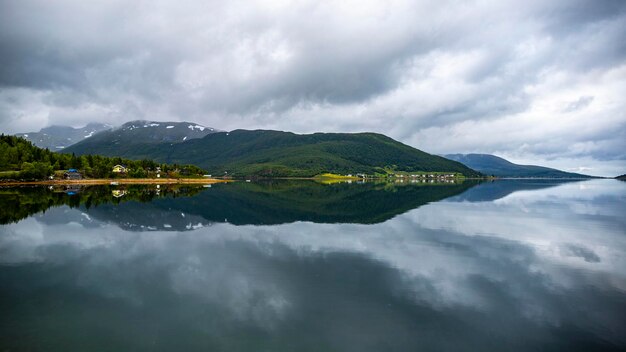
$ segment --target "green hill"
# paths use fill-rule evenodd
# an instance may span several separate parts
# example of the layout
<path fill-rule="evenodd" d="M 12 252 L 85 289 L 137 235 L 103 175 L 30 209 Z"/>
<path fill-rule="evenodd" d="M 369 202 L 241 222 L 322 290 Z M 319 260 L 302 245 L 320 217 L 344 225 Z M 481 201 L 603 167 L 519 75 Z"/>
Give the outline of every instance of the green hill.
<path fill-rule="evenodd" d="M 366 174 L 423 171 L 432 172 L 436 171 L 460 173 L 468 177 L 479 177 L 481 174 L 457 162 L 423 152 L 380 134 L 370 133 L 330 133 L 298 134 L 287 132 L 267 130 L 236 130 L 231 132 L 212 133 L 202 138 L 178 143 L 135 143 L 131 144 L 115 143 L 106 139 L 92 137 L 67 148 L 64 152 L 80 154 L 95 154 L 124 157 L 133 159 L 148 158 L 163 162 L 193 164 L 206 170 L 213 175 L 252 176 L 270 176 L 279 177 L 292 176 L 307 177 L 327 172 L 342 174 L 350 174 L 362 173 Z"/>
<path fill-rule="evenodd" d="M 449 159 L 460 162 L 469 167 L 486 175 L 491 175 L 499 177 L 526 178 L 592 178 L 593 176 L 567 172 L 551 168 L 533 165 L 521 165 L 512 163 L 505 159 L 489 154 L 449 154 L 443 156 Z"/>

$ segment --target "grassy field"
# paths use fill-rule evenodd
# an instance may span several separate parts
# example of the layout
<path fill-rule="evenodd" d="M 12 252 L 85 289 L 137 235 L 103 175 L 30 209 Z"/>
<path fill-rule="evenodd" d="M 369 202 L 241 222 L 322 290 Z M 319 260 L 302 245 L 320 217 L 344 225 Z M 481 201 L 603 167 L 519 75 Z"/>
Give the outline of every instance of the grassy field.
<path fill-rule="evenodd" d="M 319 179 L 325 179 L 323 178 L 330 179 L 352 179 L 357 180 L 355 179 L 360 179 L 360 177 L 352 175 L 351 176 L 345 175 L 336 174 L 330 173 L 324 173 L 314 177 L 314 178 Z"/>

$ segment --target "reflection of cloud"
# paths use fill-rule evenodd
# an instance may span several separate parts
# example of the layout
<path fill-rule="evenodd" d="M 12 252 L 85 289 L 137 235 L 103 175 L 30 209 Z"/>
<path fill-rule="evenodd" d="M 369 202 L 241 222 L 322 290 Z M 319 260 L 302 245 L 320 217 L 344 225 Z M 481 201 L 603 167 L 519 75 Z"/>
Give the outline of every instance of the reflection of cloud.
<path fill-rule="evenodd" d="M 287 312 L 290 304 L 285 292 L 267 277 L 264 272 L 255 268 L 258 263 L 256 251 L 250 249 L 247 244 L 239 243 L 201 245 L 201 251 L 195 251 L 187 247 L 176 249 L 182 259 L 175 263 L 170 270 L 169 274 L 173 290 L 181 295 L 192 295 L 203 301 L 228 308 L 232 318 L 242 321 L 253 322 L 265 328 L 270 328 L 283 318 Z"/>
<path fill-rule="evenodd" d="M 566 244 L 560 247 L 561 252 L 564 256 L 579 257 L 583 258 L 587 262 L 592 263 L 596 263 L 601 261 L 600 257 L 596 253 L 589 249 L 584 247 L 573 244 Z"/>
<path fill-rule="evenodd" d="M 527 350 L 539 344 L 564 343 L 567 337 L 554 341 L 544 335 L 546 328 L 566 336 L 584 331 L 605 341 L 625 345 L 618 335 L 624 324 L 622 295 L 626 287 L 623 231 L 626 227 L 621 210 L 626 202 L 626 189 L 622 183 L 601 180 L 570 184 L 538 190 L 513 193 L 495 202 L 441 202 L 430 204 L 378 225 L 296 223 L 278 226 L 236 226 L 221 224 L 184 233 L 164 232 L 127 232 L 108 224 L 85 233 L 85 228 L 75 223 L 44 226 L 30 219 L 0 228 L 0 251 L 14 265 L 35 261 L 55 264 L 69 272 L 62 285 L 76 286 L 97 296 L 116 298 L 138 307 L 152 307 L 162 314 L 173 314 L 178 309 L 189 309 L 202 317 L 194 322 L 220 336 L 235 328 L 253 328 L 288 335 L 295 330 L 312 332 L 321 341 L 343 345 L 338 336 L 364 335 L 362 350 L 368 350 L 366 342 L 390 336 L 404 343 L 447 340 L 423 332 L 431 327 L 450 334 L 449 341 L 465 341 L 468 350 L 481 348 L 479 338 L 492 333 L 505 340 L 534 341 L 511 349 Z M 161 303 L 162 297 L 172 296 L 180 308 Z"/>

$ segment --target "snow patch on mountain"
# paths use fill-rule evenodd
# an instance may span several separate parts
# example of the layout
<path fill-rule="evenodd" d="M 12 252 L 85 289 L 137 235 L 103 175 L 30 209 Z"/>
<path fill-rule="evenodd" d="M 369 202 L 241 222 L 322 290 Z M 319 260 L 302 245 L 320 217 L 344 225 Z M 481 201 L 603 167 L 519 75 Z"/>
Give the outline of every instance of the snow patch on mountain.
<path fill-rule="evenodd" d="M 192 130 L 197 129 L 201 131 L 204 131 L 206 127 L 199 125 L 189 125 L 188 128 Z M 213 130 L 212 127 L 211 130 Z"/>

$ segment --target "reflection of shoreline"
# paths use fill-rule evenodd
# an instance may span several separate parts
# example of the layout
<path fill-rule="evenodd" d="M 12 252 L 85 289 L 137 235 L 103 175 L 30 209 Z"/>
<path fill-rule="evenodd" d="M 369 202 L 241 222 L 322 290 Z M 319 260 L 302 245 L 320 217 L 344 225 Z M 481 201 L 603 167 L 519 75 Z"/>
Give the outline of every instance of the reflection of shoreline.
<path fill-rule="evenodd" d="M 472 183 L 454 184 L 412 184 L 394 182 L 351 184 L 342 183 L 327 185 L 312 181 L 271 180 L 263 182 L 235 182 L 228 184 L 216 184 L 207 192 L 204 184 L 187 184 L 153 185 L 149 184 L 85 185 L 79 183 L 14 187 L 0 187 L 0 223 L 12 222 L 55 206 L 68 205 L 72 207 L 84 206 L 85 213 L 116 222 L 152 226 L 165 223 L 172 225 L 172 229 L 182 230 L 188 223 L 187 215 L 194 215 L 204 223 L 228 222 L 237 225 L 267 225 L 305 221 L 321 223 L 355 223 L 366 224 L 383 222 L 395 216 L 425 204 L 457 195 L 472 187 Z M 171 188 L 180 188 L 181 192 L 176 192 Z M 192 196 L 184 199 L 180 195 Z"/>
<path fill-rule="evenodd" d="M 134 201 L 145 204 L 159 198 L 193 196 L 204 189 L 201 184 L 193 185 L 174 184 L 160 185 L 142 185 L 128 184 L 115 186 L 105 185 L 94 185 L 66 184 L 64 185 L 54 185 L 45 186 L 37 185 L 17 187 L 0 187 L 0 225 L 18 221 L 31 215 L 44 212 L 48 209 L 66 205 L 72 208 L 83 206 L 87 209 L 104 205 L 110 203 L 117 206 L 123 202 Z"/>
<path fill-rule="evenodd" d="M 38 185 L 98 185 L 121 184 L 210 184 L 227 182 L 231 182 L 231 180 L 207 178 L 199 179 L 184 179 L 162 178 L 152 178 L 150 179 L 94 179 L 72 180 L 56 180 L 36 181 L 14 182 L 0 182 L 0 186 Z"/>

